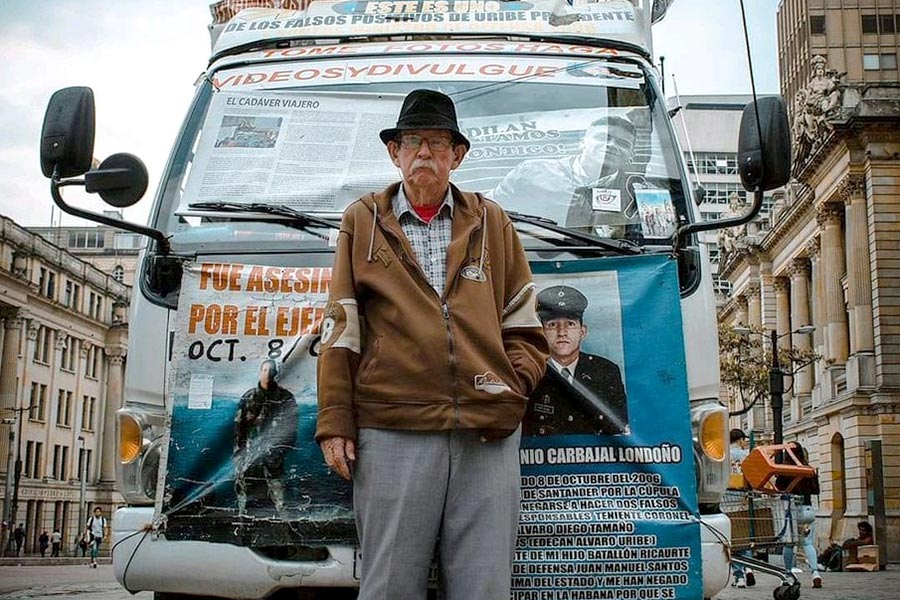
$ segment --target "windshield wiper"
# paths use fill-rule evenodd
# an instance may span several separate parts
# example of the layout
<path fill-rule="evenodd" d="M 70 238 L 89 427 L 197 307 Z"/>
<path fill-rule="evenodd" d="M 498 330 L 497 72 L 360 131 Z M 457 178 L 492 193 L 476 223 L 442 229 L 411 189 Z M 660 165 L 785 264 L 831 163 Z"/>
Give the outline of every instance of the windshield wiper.
<path fill-rule="evenodd" d="M 629 241 L 606 238 L 583 232 L 574 231 L 558 225 L 555 221 L 540 216 L 523 214 L 513 211 L 505 211 L 512 221 L 526 223 L 546 230 L 555 232 L 573 239 L 583 242 L 585 246 L 591 246 L 603 248 L 624 254 L 643 254 L 643 249 Z"/>
<path fill-rule="evenodd" d="M 295 224 L 302 227 L 313 226 L 335 229 L 340 229 L 340 223 L 319 217 L 281 205 L 272 205 L 260 203 L 215 202 L 200 202 L 188 204 L 188 208 L 195 209 L 211 210 L 235 213 L 261 213 L 285 217 Z"/>

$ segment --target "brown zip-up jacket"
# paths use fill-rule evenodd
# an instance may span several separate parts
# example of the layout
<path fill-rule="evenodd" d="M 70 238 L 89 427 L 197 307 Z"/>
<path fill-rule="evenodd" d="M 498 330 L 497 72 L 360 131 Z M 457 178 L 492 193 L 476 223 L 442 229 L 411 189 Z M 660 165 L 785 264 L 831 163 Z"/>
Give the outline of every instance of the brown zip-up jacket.
<path fill-rule="evenodd" d="M 509 435 L 519 426 L 530 394 L 544 374 L 549 349 L 536 313 L 536 296 L 528 261 L 511 221 L 496 203 L 451 186 L 454 202 L 451 242 L 447 251 L 447 282 L 441 298 L 429 284 L 390 205 L 400 186 L 397 182 L 380 193 L 361 198 L 346 209 L 341 225 L 318 362 L 318 406 L 317 441 L 336 436 L 355 439 L 359 427 L 413 430 L 476 429 L 489 439 Z"/>

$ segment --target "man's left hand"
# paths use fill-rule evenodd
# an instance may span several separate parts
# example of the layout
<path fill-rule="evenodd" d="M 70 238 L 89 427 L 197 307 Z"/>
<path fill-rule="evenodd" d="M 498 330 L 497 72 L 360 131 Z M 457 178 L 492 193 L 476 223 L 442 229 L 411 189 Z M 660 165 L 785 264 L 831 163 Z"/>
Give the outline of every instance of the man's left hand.
<path fill-rule="evenodd" d="M 348 481 L 352 479 L 351 464 L 356 462 L 356 451 L 355 442 L 349 438 L 337 437 L 324 439 L 321 443 L 321 448 L 327 465 L 340 476 Z"/>

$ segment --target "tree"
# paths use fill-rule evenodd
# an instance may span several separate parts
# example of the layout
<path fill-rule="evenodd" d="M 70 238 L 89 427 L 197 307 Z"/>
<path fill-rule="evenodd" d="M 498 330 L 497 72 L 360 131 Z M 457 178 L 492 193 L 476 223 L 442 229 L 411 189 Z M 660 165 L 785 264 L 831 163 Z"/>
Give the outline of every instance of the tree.
<path fill-rule="evenodd" d="M 721 384 L 727 389 L 735 402 L 736 408 L 728 413 L 731 417 L 749 412 L 760 401 L 764 401 L 769 395 L 769 373 L 772 362 L 771 350 L 767 332 L 764 328 L 752 326 L 742 326 L 741 331 L 737 331 L 731 326 L 721 323 L 718 327 Z M 779 362 L 784 375 L 790 377 L 802 368 L 822 357 L 810 350 L 802 350 L 780 346 L 778 352 Z"/>

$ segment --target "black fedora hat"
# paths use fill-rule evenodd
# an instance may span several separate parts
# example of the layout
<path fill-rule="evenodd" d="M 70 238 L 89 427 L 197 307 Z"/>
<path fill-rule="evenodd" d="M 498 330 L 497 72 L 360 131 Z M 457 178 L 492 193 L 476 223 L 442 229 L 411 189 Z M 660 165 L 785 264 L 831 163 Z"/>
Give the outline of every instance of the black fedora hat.
<path fill-rule="evenodd" d="M 425 89 L 417 89 L 409 93 L 405 98 L 395 127 L 382 130 L 379 135 L 384 145 L 396 138 L 399 133 L 404 130 L 421 129 L 437 129 L 450 131 L 453 135 L 454 143 L 465 145 L 468 150 L 471 144 L 459 130 L 455 107 L 451 98 L 441 92 Z"/>

